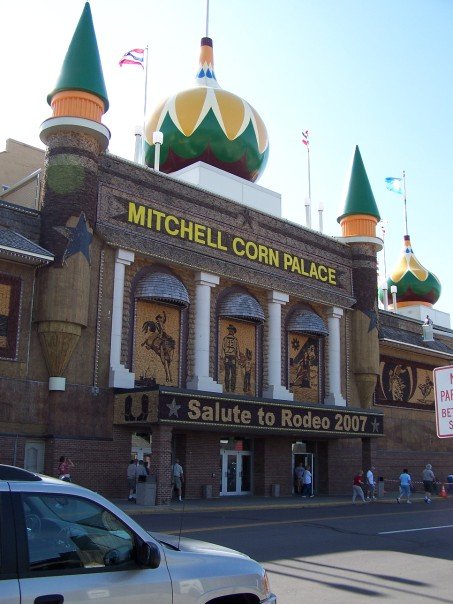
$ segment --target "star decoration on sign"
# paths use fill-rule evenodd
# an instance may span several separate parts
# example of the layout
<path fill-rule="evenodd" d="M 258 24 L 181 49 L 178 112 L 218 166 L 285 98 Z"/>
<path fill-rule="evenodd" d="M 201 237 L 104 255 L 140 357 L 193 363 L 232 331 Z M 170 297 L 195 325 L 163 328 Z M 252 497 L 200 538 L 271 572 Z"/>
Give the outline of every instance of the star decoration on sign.
<path fill-rule="evenodd" d="M 65 262 L 69 257 L 81 252 L 85 257 L 88 263 L 91 264 L 90 253 L 90 246 L 93 236 L 89 229 L 85 214 L 81 211 L 76 227 L 71 227 L 67 226 L 63 228 L 57 229 L 67 238 L 69 242 L 63 256 L 63 262 Z"/>
<path fill-rule="evenodd" d="M 178 405 L 176 402 L 175 397 L 171 403 L 172 404 L 167 404 L 167 406 L 169 409 L 169 415 L 167 416 L 171 417 L 173 414 L 177 419 L 178 417 L 178 412 L 181 407 L 181 405 Z"/>
<path fill-rule="evenodd" d="M 374 418 L 371 424 L 373 433 L 375 433 L 373 432 L 379 433 L 379 429 L 380 425 L 377 419 L 378 418 Z"/>

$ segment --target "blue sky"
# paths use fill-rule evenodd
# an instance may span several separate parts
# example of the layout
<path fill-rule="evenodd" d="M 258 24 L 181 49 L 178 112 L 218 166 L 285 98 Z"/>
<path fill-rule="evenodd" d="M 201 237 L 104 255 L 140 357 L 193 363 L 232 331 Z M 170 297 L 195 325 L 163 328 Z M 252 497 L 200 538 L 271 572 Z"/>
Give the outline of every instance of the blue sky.
<path fill-rule="evenodd" d="M 341 233 L 336 219 L 343 204 L 344 186 L 354 149 L 358 143 L 385 229 L 387 273 L 400 257 L 404 232 L 402 197 L 385 190 L 385 176 L 399 176 L 406 170 L 407 186 L 408 229 L 417 259 L 440 278 L 443 290 L 436 308 L 453 315 L 453 282 L 449 262 L 451 199 L 453 188 L 453 125 L 452 114 L 453 0 L 210 0 L 209 35 L 213 38 L 216 76 L 222 87 L 247 99 L 264 119 L 270 138 L 270 156 L 266 171 L 258 183 L 282 194 L 283 218 L 305 225 L 305 198 L 308 192 L 306 151 L 301 142 L 301 131 L 310 130 L 312 226 L 318 228 L 318 203 L 324 206 L 324 233 L 337 237 Z M 132 160 L 134 149 L 134 128 L 143 118 L 143 75 L 139 67 L 118 67 L 120 57 L 131 48 L 149 45 L 148 109 L 171 93 L 192 85 L 198 63 L 200 39 L 205 33 L 205 0 L 135 0 L 131 4 L 113 0 L 90 0 L 110 103 L 104 122 L 112 132 L 110 152 Z M 51 114 L 45 98 L 52 89 L 85 2 L 77 0 L 23 0 L 2 6 L 2 34 L 0 38 L 2 73 L 0 148 L 8 136 L 39 147 L 39 124 Z"/>

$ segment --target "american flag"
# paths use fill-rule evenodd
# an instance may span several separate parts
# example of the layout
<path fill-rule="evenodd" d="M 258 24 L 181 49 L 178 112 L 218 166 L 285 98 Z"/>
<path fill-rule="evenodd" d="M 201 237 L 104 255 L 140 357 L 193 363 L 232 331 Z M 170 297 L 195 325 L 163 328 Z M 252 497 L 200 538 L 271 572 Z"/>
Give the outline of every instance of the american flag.
<path fill-rule="evenodd" d="M 122 66 L 126 64 L 138 65 L 144 68 L 144 49 L 137 48 L 129 51 L 125 53 L 119 62 L 119 65 Z"/>
<path fill-rule="evenodd" d="M 302 132 L 302 141 L 304 145 L 308 148 L 309 146 L 309 134 L 308 130 Z"/>

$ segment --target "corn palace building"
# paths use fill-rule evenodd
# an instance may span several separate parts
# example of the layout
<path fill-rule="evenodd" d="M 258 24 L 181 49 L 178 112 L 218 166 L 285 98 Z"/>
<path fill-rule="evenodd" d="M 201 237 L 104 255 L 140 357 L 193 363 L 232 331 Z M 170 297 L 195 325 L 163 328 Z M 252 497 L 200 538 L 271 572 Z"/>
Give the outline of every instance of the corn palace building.
<path fill-rule="evenodd" d="M 251 104 L 217 85 L 211 38 L 202 38 L 199 69 L 194 87 L 167 99 L 151 116 L 144 136 L 144 165 L 108 154 L 110 132 L 101 120 L 109 105 L 90 9 L 87 2 L 68 49 L 56 87 L 47 97 L 53 114 L 40 126 L 45 153 L 10 140 L 0 158 L 0 174 L 4 190 L 0 198 L 0 461 L 55 475 L 59 457 L 66 454 L 74 461 L 73 480 L 113 498 L 127 496 L 125 470 L 132 455 L 150 455 L 150 473 L 157 478 L 157 504 L 167 503 L 172 497 L 171 467 L 177 457 L 185 470 L 184 497 L 293 494 L 294 468 L 300 461 L 312 468 L 316 493 L 348 493 L 355 471 L 374 465 L 378 474 L 392 479 L 407 465 L 416 476 L 429 460 L 439 475 L 451 474 L 451 444 L 436 437 L 432 370 L 451 363 L 453 348 L 448 316 L 432 308 L 440 294 L 440 282 L 417 261 L 407 234 L 401 260 L 380 293 L 384 309 L 378 310 L 377 254 L 383 245 L 375 230 L 380 217 L 359 149 L 355 149 L 343 212 L 338 218 L 340 234 L 334 238 L 282 219 L 279 195 L 254 183 L 265 168 L 269 147 L 265 125 Z M 435 321 L 424 325 L 426 313 Z"/>

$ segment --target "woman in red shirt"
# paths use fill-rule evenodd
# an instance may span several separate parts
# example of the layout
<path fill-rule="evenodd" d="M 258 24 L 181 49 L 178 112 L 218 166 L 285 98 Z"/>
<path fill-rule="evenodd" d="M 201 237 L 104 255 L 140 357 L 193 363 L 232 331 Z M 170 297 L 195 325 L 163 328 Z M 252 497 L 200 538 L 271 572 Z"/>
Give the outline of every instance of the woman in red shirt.
<path fill-rule="evenodd" d="M 354 476 L 353 482 L 353 486 L 352 503 L 355 503 L 357 496 L 359 496 L 365 504 L 365 499 L 363 489 L 362 490 L 363 484 L 363 470 L 361 470 L 358 474 Z"/>

